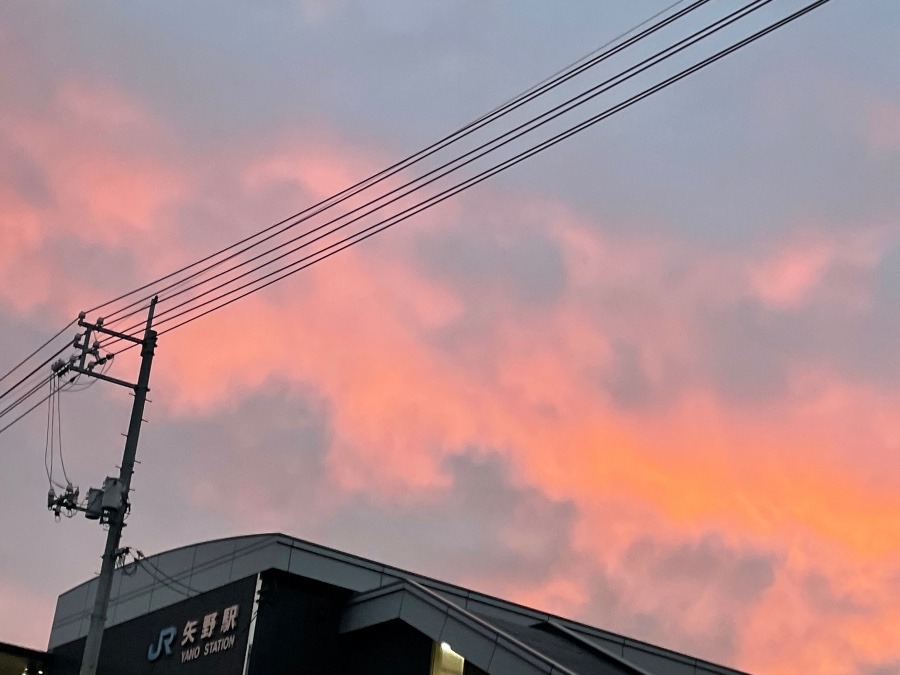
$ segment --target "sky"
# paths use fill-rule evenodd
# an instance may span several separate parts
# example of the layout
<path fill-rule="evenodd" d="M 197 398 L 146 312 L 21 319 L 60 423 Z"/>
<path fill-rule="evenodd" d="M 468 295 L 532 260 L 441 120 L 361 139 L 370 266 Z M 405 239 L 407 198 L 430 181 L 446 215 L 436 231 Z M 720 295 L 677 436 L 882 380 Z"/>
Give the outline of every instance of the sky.
<path fill-rule="evenodd" d="M 221 311 L 160 337 L 124 543 L 148 554 L 220 536 L 278 531 L 443 579 L 754 673 L 900 673 L 900 190 L 899 4 L 891 0 L 835 0 L 802 20 L 442 205 Z M 661 0 L 277 0 L 137 3 L 12 1 L 0 3 L 0 367 L 3 373 L 82 310 L 118 295 L 323 199 L 483 114 L 670 4 Z M 98 571 L 105 532 L 81 518 L 56 522 L 45 509 L 44 409 L 0 435 L 0 640 L 45 648 L 57 595 Z M 61 397 L 66 471 L 83 492 L 117 470 L 131 402 L 126 390 L 102 383 Z M 797 0 L 774 0 L 756 21 L 770 20 L 800 6 Z M 111 374 L 131 380 L 138 363 L 124 356 Z M 734 9 L 739 3 L 713 0 L 710 12 Z M 685 20 L 696 30 L 709 14 Z"/>

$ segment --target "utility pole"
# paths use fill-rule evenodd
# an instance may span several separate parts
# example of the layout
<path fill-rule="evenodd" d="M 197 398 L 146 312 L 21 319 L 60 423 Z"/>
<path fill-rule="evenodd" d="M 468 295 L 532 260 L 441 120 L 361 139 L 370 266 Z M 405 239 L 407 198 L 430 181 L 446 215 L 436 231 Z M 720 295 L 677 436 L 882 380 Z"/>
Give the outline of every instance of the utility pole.
<path fill-rule="evenodd" d="M 80 675 L 96 675 L 116 561 L 122 554 L 120 543 L 125 518 L 130 508 L 129 498 L 130 486 L 149 385 L 151 367 L 157 340 L 157 333 L 151 328 L 157 299 L 155 296 L 150 303 L 146 325 L 142 339 L 105 328 L 101 317 L 94 325 L 86 322 L 82 313 L 79 318 L 79 326 L 85 328 L 85 334 L 77 337 L 73 346 L 82 350 L 80 356 L 73 356 L 68 362 L 60 361 L 52 367 L 58 376 L 70 371 L 104 380 L 133 389 L 134 400 L 118 479 L 107 477 L 102 490 L 89 489 L 87 507 L 78 506 L 78 490 L 69 486 L 64 495 L 56 497 L 52 490 L 48 499 L 48 507 L 58 515 L 61 509 L 85 511 L 86 517 L 108 524 L 108 531 L 90 625 L 81 662 Z M 97 340 L 91 346 L 91 336 L 96 333 L 119 338 L 141 346 L 141 364 L 136 385 L 95 371 L 95 367 L 108 361 L 112 356 L 101 357 L 99 353 L 100 344 Z M 88 356 L 93 357 L 93 362 L 87 363 Z"/>

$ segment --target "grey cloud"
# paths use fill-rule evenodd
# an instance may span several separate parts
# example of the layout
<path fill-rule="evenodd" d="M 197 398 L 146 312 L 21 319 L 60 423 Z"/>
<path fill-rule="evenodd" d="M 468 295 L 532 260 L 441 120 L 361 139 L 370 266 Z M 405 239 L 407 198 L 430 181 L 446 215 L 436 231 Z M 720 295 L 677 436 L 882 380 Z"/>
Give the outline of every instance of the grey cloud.
<path fill-rule="evenodd" d="M 471 452 L 449 457 L 442 466 L 451 480 L 448 488 L 398 501 L 364 490 L 347 494 L 334 486 L 325 461 L 332 448 L 328 407 L 311 392 L 300 393 L 277 389 L 245 400 L 238 409 L 204 418 L 170 422 L 163 451 L 153 462 L 177 477 L 180 495 L 187 500 L 195 480 L 212 484 L 220 497 L 192 499 L 191 508 L 205 512 L 208 518 L 232 523 L 252 520 L 266 512 L 274 518 L 275 526 L 294 534 L 431 575 L 461 582 L 486 575 L 535 585 L 572 560 L 571 535 L 576 513 L 574 502 L 550 500 L 538 488 L 515 485 L 507 463 L 497 455 Z M 234 512 L 237 497 L 242 508 L 258 510 L 258 514 Z M 179 449 L 194 448 L 186 457 Z"/>
<path fill-rule="evenodd" d="M 881 663 L 860 664 L 860 671 L 861 675 L 897 675 L 900 671 L 900 660 L 895 661 L 888 661 Z"/>
<path fill-rule="evenodd" d="M 895 348 L 900 336 L 900 304 L 892 302 L 894 265 L 889 258 L 876 273 L 877 279 L 867 272 L 858 268 L 838 270 L 839 280 L 831 278 L 829 292 L 855 294 L 857 289 L 875 287 L 875 304 L 849 309 L 840 298 L 835 305 L 829 297 L 786 311 L 775 310 L 749 299 L 727 307 L 701 311 L 697 319 L 697 355 L 701 371 L 726 399 L 736 403 L 754 404 L 773 399 L 784 393 L 790 368 L 801 363 L 827 364 L 834 372 L 893 388 L 900 374 L 900 356 Z"/>
<path fill-rule="evenodd" d="M 865 605 L 848 594 L 839 594 L 828 577 L 816 571 L 811 571 L 804 579 L 801 585 L 801 589 L 804 597 L 811 607 L 821 614 L 836 614 L 840 615 L 857 614 L 866 614 L 869 610 Z"/>
<path fill-rule="evenodd" d="M 168 452 L 164 460 L 176 465 L 189 476 L 196 476 L 216 486 L 225 499 L 223 513 L 232 519 L 239 515 L 227 507 L 229 496 L 244 495 L 241 504 L 248 508 L 288 513 L 301 503 L 315 504 L 317 496 L 326 486 L 325 458 L 331 446 L 332 427 L 328 405 L 312 391 L 293 391 L 282 385 L 271 383 L 267 389 L 240 402 L 238 408 L 204 416 L 168 422 L 167 437 L 171 448 L 193 448 L 190 454 Z M 190 481 L 183 476 L 180 481 L 186 490 L 191 489 Z M 213 499 L 204 507 L 214 511 L 218 508 Z M 252 495 L 256 503 L 245 502 Z M 244 515 L 252 521 L 252 512 Z"/>
<path fill-rule="evenodd" d="M 675 362 L 666 363 L 666 374 L 657 381 L 652 381 L 645 372 L 640 360 L 641 345 L 623 340 L 614 342 L 614 355 L 612 367 L 609 371 L 598 375 L 599 384 L 609 395 L 617 406 L 625 410 L 634 410 L 645 411 L 668 405 L 676 398 L 687 378 L 684 366 Z"/>
<path fill-rule="evenodd" d="M 0 131 L 0 184 L 9 189 L 31 206 L 37 209 L 51 205 L 54 198 L 41 168 L 33 162 L 27 154 L 16 148 L 12 139 L 8 139 Z"/>
<path fill-rule="evenodd" d="M 719 391 L 726 399 L 739 403 L 758 402 L 776 397 L 781 394 L 786 384 L 790 357 L 804 347 L 804 336 L 799 333 L 796 316 L 778 314 L 749 299 L 701 318 L 701 329 L 709 331 L 701 337 L 701 363 L 709 369 L 708 374 Z"/>
<path fill-rule="evenodd" d="M 886 252 L 875 271 L 875 289 L 876 311 L 888 311 L 900 305 L 900 243 L 897 243 Z"/>
<path fill-rule="evenodd" d="M 423 573 L 458 582 L 485 577 L 536 585 L 572 560 L 571 535 L 576 513 L 575 503 L 550 499 L 537 488 L 513 484 L 506 461 L 494 456 L 478 453 L 450 457 L 444 465 L 452 481 L 449 488 L 408 505 L 388 504 L 364 494 L 356 496 L 336 510 L 322 526 L 332 540 L 346 548 Z"/>
<path fill-rule="evenodd" d="M 606 572 L 595 573 L 593 595 L 588 617 L 604 627 L 676 649 L 700 655 L 708 659 L 725 663 L 734 662 L 739 640 L 740 621 L 774 582 L 777 557 L 769 552 L 729 547 L 718 535 L 711 534 L 696 540 L 670 544 L 647 536 L 635 541 L 624 554 L 622 563 L 632 574 L 658 590 L 658 606 L 654 612 L 632 607 L 628 591 L 618 579 Z M 695 604 L 712 598 L 715 613 L 705 627 L 688 632 L 682 616 Z"/>
<path fill-rule="evenodd" d="M 527 305 L 548 305 L 560 297 L 566 285 L 566 271 L 562 253 L 558 245 L 539 229 L 526 221 L 519 223 L 501 223 L 491 216 L 480 218 L 421 239 L 418 251 L 428 274 L 447 281 L 455 287 L 476 298 L 497 290 L 504 291 L 514 300 Z"/>
<path fill-rule="evenodd" d="M 635 541 L 624 556 L 629 567 L 645 569 L 648 577 L 665 583 L 683 581 L 689 584 L 711 585 L 726 590 L 739 605 L 756 601 L 774 581 L 775 556 L 751 551 L 740 551 L 729 547 L 716 535 L 708 535 L 701 539 L 670 546 L 650 538 L 645 538 Z"/>
<path fill-rule="evenodd" d="M 28 100 L 31 111 L 49 108 L 60 84 L 71 80 L 119 89 L 149 107 L 180 147 L 179 164 L 194 156 L 216 163 L 221 147 L 259 147 L 260 138 L 324 119 L 346 137 L 384 144 L 398 158 L 488 109 L 650 14 L 652 2 L 609 3 L 581 0 L 565 11 L 550 3 L 417 2 L 414 18 L 385 16 L 386 25 L 370 20 L 349 0 L 318 24 L 296 25 L 296 3 L 199 4 L 182 2 L 118 3 L 107 0 L 54 7 L 36 3 L 0 3 L 0 23 L 16 57 L 0 74 L 0 109 Z M 696 237 L 720 247 L 742 246 L 803 213 L 894 217 L 900 196 L 895 186 L 900 157 L 869 156 L 842 101 L 866 97 L 840 86 L 841 78 L 878 85 L 886 98 L 897 89 L 897 0 L 872 0 L 864 3 L 834 3 L 809 23 L 672 90 L 504 176 L 506 187 L 547 194 L 595 215 L 599 228 L 652 230 L 677 239 Z M 529 582 L 566 563 L 574 506 L 513 482 L 503 461 L 465 457 L 446 465 L 453 485 L 430 502 L 401 507 L 358 495 L 342 506 L 330 490 L 324 457 L 331 435 L 329 408 L 315 394 L 275 388 L 225 411 L 190 420 L 150 424 L 145 432 L 128 541 L 150 551 L 233 532 L 230 503 L 246 487 L 260 488 L 246 507 L 292 513 L 295 532 L 451 579 L 500 568 Z M 776 316 L 750 304 L 698 317 L 698 359 L 722 392 L 740 404 L 782 392 L 786 366 L 804 356 L 894 387 L 899 373 L 897 249 L 877 271 L 876 307 L 868 314 L 841 318 L 813 308 Z M 732 549 L 711 538 L 680 547 L 645 541 L 631 552 L 633 564 L 664 583 L 704 579 L 731 601 L 716 632 L 686 638 L 674 623 L 678 608 L 632 613 L 616 580 L 596 572 L 596 611 L 587 619 L 689 650 L 697 643 L 708 658 L 733 654 L 734 624 L 728 617 L 764 592 L 770 567 L 765 552 Z M 57 590 L 83 580 L 98 562 L 103 532 L 82 520 L 53 525 L 40 504 L 46 489 L 36 440 L 43 433 L 39 420 L 0 438 L 6 514 L 1 531 L 4 541 L 23 543 L 3 550 L 0 567 L 11 577 L 53 597 Z M 462 263 L 431 260 L 430 274 L 460 285 L 478 278 L 525 304 L 552 303 L 564 283 L 553 247 L 531 230 L 508 244 L 473 237 L 446 243 Z M 240 214 L 243 230 L 285 214 L 281 207 L 306 197 L 276 187 L 266 197 L 275 203 L 238 207 L 227 184 L 212 186 L 176 216 L 185 232 L 192 228 L 209 248 L 230 240 Z M 107 393 L 93 411 L 71 412 L 73 469 L 93 484 L 116 463 L 128 404 Z M 667 388 L 652 389 L 638 368 L 639 345 L 622 340 L 611 388 L 621 405 L 652 405 L 666 400 Z M 2 180 L 37 205 L 48 199 L 39 171 L 7 153 Z M 786 89 L 809 84 L 815 71 L 834 87 L 830 95 L 790 92 L 771 106 L 780 119 L 765 120 L 766 82 L 782 71 Z M 16 356 L 51 332 L 0 316 L 2 352 Z M 489 330 L 491 307 L 481 306 L 468 315 L 464 332 L 440 336 L 456 345 Z M 72 267 L 114 267 L 94 249 L 70 250 Z M 838 608 L 842 603 L 813 582 L 808 590 L 813 600 Z M 212 492 L 204 507 L 192 501 L 192 489 L 203 480 Z M 135 285 L 127 275 L 125 260 L 106 282 Z M 853 289 L 861 280 L 845 269 L 839 285 Z M 823 113 L 832 130 L 812 128 Z M 476 348 L 472 359 L 489 358 L 490 349 Z M 879 675 L 897 664 L 872 665 Z M 503 539 L 518 529 L 520 542 Z"/>

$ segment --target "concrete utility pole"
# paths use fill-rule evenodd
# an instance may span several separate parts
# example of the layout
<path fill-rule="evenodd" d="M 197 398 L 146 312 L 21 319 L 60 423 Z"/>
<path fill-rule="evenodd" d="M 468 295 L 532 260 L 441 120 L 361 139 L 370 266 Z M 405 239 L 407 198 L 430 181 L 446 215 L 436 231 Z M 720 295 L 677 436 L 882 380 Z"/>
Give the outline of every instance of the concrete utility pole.
<path fill-rule="evenodd" d="M 150 303 L 143 339 L 106 329 L 101 318 L 94 324 L 86 323 L 82 314 L 78 325 L 86 329 L 81 343 L 77 337 L 74 346 L 82 350 L 80 357 L 74 357 L 68 362 L 55 363 L 54 370 L 59 376 L 69 371 L 102 379 L 134 390 L 134 400 L 118 479 L 107 477 L 102 490 L 91 489 L 88 494 L 87 508 L 78 507 L 78 493 L 69 486 L 65 494 L 57 498 L 52 492 L 47 505 L 58 514 L 61 508 L 85 511 L 87 517 L 108 524 L 108 532 L 91 620 L 82 659 L 80 675 L 96 675 L 116 561 L 122 553 L 119 547 L 125 518 L 130 508 L 129 500 L 130 486 L 149 385 L 151 367 L 158 334 L 151 328 L 157 300 L 155 296 Z M 100 343 L 96 341 L 91 346 L 91 337 L 94 332 L 119 338 L 141 346 L 141 364 L 137 383 L 134 384 L 93 371 L 95 367 L 112 357 L 100 357 L 99 352 Z M 93 356 L 94 362 L 86 364 L 87 356 Z"/>

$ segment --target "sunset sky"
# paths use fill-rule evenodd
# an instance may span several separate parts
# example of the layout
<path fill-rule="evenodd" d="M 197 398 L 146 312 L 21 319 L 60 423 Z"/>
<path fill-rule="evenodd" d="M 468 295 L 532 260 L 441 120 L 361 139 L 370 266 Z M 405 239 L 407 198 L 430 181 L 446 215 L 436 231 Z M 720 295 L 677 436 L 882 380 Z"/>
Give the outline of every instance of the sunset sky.
<path fill-rule="evenodd" d="M 894 0 L 834 0 L 823 8 L 692 77 L 444 204 L 270 288 L 160 338 L 124 543 L 148 554 L 222 536 L 275 530 L 463 585 L 724 664 L 760 673 L 900 673 L 900 51 L 900 4 Z M 5 372 L 77 314 L 313 204 L 444 136 L 671 4 L 671 0 L 260 0 L 245 2 L 53 2 L 14 0 L 0 3 L 0 372 Z M 98 571 L 105 532 L 81 518 L 55 523 L 45 506 L 45 408 L 0 436 L 0 640 L 45 649 L 57 595 Z M 63 441 L 67 472 L 83 491 L 117 472 L 131 401 L 125 389 L 100 384 L 62 397 Z M 754 26 L 799 8 L 801 0 L 774 0 Z M 131 380 L 137 361 L 124 356 L 111 374 Z M 712 0 L 720 13 L 744 3 Z"/>

